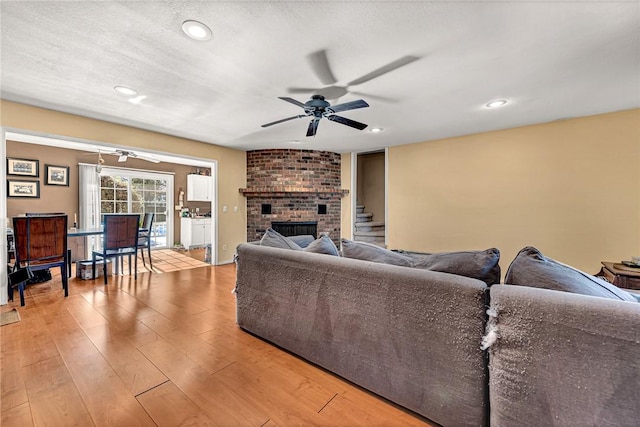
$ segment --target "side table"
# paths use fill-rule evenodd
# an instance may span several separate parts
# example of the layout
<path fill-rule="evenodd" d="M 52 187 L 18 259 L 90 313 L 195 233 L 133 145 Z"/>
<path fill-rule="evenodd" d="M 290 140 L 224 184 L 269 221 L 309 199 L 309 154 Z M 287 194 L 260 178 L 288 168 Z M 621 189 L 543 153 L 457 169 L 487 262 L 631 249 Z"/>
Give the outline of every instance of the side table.
<path fill-rule="evenodd" d="M 640 290 L 640 268 L 635 268 L 626 266 L 620 263 L 608 262 L 604 261 L 600 263 L 604 266 L 597 275 L 603 278 L 607 281 L 619 287 L 629 289 Z"/>

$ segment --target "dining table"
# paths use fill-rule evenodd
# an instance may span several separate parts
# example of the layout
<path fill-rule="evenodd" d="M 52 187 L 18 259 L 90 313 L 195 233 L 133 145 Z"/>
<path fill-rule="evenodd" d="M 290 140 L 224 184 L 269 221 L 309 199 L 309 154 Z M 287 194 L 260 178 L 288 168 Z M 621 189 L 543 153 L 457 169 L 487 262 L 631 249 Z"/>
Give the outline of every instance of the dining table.
<path fill-rule="evenodd" d="M 103 235 L 104 233 L 104 227 L 99 227 L 95 228 L 69 228 L 67 232 L 67 238 L 83 237 Z M 68 276 L 71 277 L 72 273 L 72 252 L 70 248 L 67 249 L 68 261 Z M 149 231 L 147 228 L 139 227 L 139 233 L 147 232 Z"/>

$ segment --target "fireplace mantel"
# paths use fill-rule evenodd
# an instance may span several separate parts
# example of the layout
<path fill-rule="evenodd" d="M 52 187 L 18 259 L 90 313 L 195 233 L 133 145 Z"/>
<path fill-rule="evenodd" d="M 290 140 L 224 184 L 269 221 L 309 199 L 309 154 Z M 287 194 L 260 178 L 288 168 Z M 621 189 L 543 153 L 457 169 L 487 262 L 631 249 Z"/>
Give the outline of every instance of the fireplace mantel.
<path fill-rule="evenodd" d="M 246 197 L 285 197 L 294 196 L 319 195 L 344 197 L 349 193 L 349 189 L 326 188 L 328 189 L 294 189 L 286 187 L 268 187 L 261 188 L 242 188 L 238 190 Z"/>

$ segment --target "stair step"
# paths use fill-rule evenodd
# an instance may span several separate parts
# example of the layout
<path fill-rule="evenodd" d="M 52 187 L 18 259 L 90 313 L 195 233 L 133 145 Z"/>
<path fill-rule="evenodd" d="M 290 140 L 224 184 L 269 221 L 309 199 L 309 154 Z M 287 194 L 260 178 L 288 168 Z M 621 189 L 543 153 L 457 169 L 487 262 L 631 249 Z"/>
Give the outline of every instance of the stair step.
<path fill-rule="evenodd" d="M 366 222 L 361 222 L 356 224 L 356 228 L 372 228 L 377 229 L 384 228 L 385 226 L 385 222 L 379 221 L 370 221 Z"/>
<path fill-rule="evenodd" d="M 354 238 L 355 236 L 362 237 L 382 237 L 384 238 L 386 233 L 384 229 L 379 231 L 354 231 Z"/>
<path fill-rule="evenodd" d="M 357 205 L 356 208 L 356 213 L 363 213 L 365 208 L 365 206 L 363 205 Z"/>
<path fill-rule="evenodd" d="M 380 232 L 384 233 L 385 231 L 385 227 L 383 226 L 371 227 L 367 227 L 368 223 L 364 222 L 366 223 L 356 223 L 355 225 L 354 232 Z"/>
<path fill-rule="evenodd" d="M 357 213 L 356 216 L 356 218 L 371 218 L 373 217 L 373 213 Z"/>
<path fill-rule="evenodd" d="M 384 237 L 378 237 L 360 236 L 356 237 L 354 234 L 354 240 L 363 242 L 375 244 L 382 247 L 385 247 L 385 241 Z"/>

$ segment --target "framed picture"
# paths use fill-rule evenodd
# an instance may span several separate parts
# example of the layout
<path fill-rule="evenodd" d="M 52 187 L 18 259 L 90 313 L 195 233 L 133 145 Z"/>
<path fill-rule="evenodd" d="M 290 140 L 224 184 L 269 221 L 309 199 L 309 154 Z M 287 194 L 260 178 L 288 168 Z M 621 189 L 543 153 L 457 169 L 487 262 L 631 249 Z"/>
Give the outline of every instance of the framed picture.
<path fill-rule="evenodd" d="M 14 175 L 34 177 L 39 177 L 39 160 L 23 159 L 11 158 L 7 158 L 7 175 Z"/>
<path fill-rule="evenodd" d="M 69 166 L 62 166 L 50 165 L 46 164 L 45 167 L 46 173 L 46 177 L 45 184 L 48 185 L 69 186 Z"/>
<path fill-rule="evenodd" d="M 40 194 L 39 181 L 27 181 L 11 180 L 7 180 L 8 189 L 7 190 L 7 196 L 10 197 L 33 198 L 39 198 Z"/>

